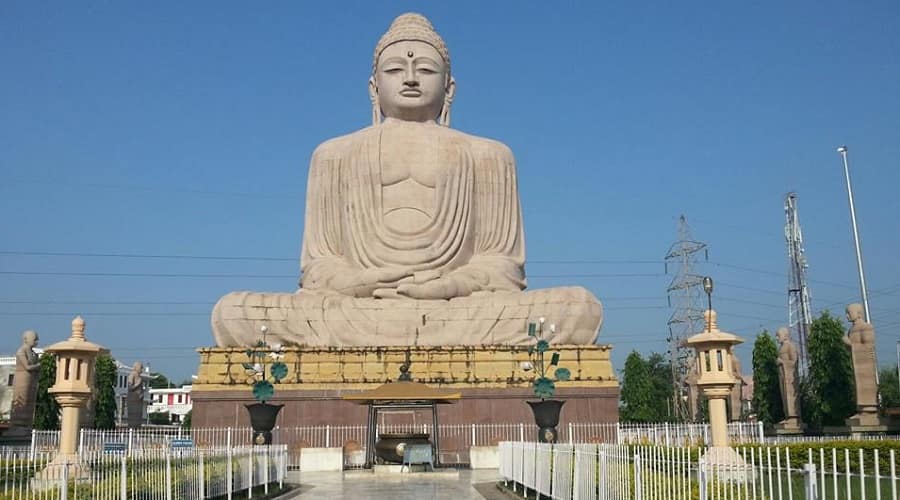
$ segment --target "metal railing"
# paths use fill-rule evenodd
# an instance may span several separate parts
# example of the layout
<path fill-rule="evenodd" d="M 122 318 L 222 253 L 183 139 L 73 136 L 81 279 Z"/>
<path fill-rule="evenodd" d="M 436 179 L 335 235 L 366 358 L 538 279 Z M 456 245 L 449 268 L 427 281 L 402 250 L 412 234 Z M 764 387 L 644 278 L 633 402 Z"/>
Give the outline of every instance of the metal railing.
<path fill-rule="evenodd" d="M 897 475 L 897 451 L 893 448 L 881 451 L 877 446 L 867 449 L 809 448 L 798 456 L 795 448 L 768 446 L 739 446 L 732 448 L 679 447 L 609 444 L 552 445 L 528 442 L 504 442 L 499 445 L 500 475 L 510 488 L 524 496 L 544 495 L 550 498 L 564 500 L 625 500 L 731 500 L 754 499 L 781 500 L 823 500 L 827 499 L 894 500 L 898 498 L 900 479 Z"/>
<path fill-rule="evenodd" d="M 249 498 L 256 494 L 268 494 L 270 489 L 283 488 L 287 467 L 287 446 L 196 449 L 119 450 L 83 453 L 75 457 L 58 456 L 54 453 L 0 452 L 0 498 L 45 499 L 126 499 L 135 498 L 182 499 L 231 498 L 236 494 Z"/>

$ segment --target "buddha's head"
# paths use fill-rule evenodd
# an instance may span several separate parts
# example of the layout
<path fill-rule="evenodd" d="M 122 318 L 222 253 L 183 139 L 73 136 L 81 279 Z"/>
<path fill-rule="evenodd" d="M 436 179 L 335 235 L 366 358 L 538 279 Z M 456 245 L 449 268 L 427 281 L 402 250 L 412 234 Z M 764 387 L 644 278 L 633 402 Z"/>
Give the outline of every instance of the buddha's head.
<path fill-rule="evenodd" d="M 37 332 L 32 330 L 28 330 L 23 333 L 22 338 L 24 346 L 31 348 L 35 347 L 38 343 L 39 338 Z"/>
<path fill-rule="evenodd" d="M 854 303 L 850 304 L 846 307 L 846 315 L 847 319 L 851 322 L 855 322 L 863 318 L 863 305 L 858 303 Z"/>
<path fill-rule="evenodd" d="M 412 12 L 397 17 L 377 44 L 374 55 L 372 76 L 369 80 L 369 91 L 373 106 L 373 124 L 380 123 L 382 115 L 400 120 L 423 122 L 439 119 L 442 125 L 449 125 L 449 112 L 455 90 L 455 82 L 450 73 L 450 61 L 449 52 L 443 40 L 424 16 Z"/>
<path fill-rule="evenodd" d="M 136 373 L 140 373 L 143 371 L 143 367 L 142 362 L 138 361 L 133 364 L 132 372 Z"/>

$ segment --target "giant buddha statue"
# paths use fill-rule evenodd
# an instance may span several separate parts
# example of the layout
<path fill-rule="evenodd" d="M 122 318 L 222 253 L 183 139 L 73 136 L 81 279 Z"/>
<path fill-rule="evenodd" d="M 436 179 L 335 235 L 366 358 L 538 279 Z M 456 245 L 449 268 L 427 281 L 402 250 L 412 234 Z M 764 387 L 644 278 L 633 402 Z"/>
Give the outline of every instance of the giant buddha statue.
<path fill-rule="evenodd" d="M 592 344 L 596 341 L 602 318 L 601 303 L 581 286 L 525 291 L 525 245 L 514 158 L 508 147 L 498 142 L 450 129 L 450 109 L 456 90 L 447 46 L 425 17 L 410 13 L 398 16 L 376 46 L 368 87 L 372 105 L 372 126 L 322 143 L 312 155 L 308 180 L 299 290 L 294 293 L 233 292 L 220 299 L 212 312 L 212 329 L 219 347 L 255 344 L 261 325 L 267 325 L 269 340 L 308 346 L 516 345 L 534 341 L 527 336 L 527 323 L 545 317 L 556 325 L 551 344 Z"/>

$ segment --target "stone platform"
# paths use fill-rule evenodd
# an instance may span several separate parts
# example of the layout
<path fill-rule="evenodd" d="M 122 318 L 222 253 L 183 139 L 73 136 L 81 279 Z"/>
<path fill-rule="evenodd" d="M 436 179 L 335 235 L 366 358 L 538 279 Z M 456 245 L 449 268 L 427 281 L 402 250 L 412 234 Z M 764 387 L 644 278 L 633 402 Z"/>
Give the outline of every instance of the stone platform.
<path fill-rule="evenodd" d="M 457 404 L 439 405 L 440 424 L 471 424 L 532 422 L 533 416 L 524 401 L 534 399 L 531 384 L 534 372 L 522 370 L 521 363 L 529 359 L 526 346 L 506 346 L 404 347 L 360 347 L 332 348 L 286 347 L 282 361 L 288 366 L 288 376 L 277 386 L 273 403 L 286 405 L 278 418 L 278 427 L 323 425 L 366 425 L 366 406 L 342 400 L 343 395 L 371 389 L 397 378 L 408 352 L 411 364 L 410 370 L 413 380 L 443 389 L 462 392 L 462 398 Z M 249 377 L 241 365 L 249 361 L 244 348 L 201 348 L 198 375 L 192 390 L 193 409 L 192 420 L 194 427 L 241 427 L 249 425 L 244 403 L 253 403 Z M 561 357 L 560 365 L 571 370 L 571 380 L 557 383 L 557 397 L 566 400 L 561 417 L 561 425 L 571 422 L 614 422 L 618 420 L 618 382 L 610 365 L 610 345 L 570 346 L 551 346 Z M 388 423 L 430 423 L 430 416 L 410 411 L 403 414 L 392 414 Z"/>

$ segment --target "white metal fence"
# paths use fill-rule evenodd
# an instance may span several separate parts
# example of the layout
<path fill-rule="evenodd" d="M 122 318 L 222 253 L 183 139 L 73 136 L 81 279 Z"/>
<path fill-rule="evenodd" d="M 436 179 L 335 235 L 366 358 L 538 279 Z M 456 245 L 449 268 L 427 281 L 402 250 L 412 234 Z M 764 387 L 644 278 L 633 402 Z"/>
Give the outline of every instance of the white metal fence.
<path fill-rule="evenodd" d="M 107 442 L 121 443 L 128 449 L 162 449 L 168 447 L 172 439 L 191 439 L 197 448 L 252 445 L 252 432 L 249 427 L 230 428 L 154 428 L 103 430 L 82 429 L 79 438 L 79 451 L 86 452 L 102 450 Z M 560 427 L 560 441 L 571 444 L 592 443 L 678 445 L 708 445 L 708 424 L 630 424 L 608 423 L 568 423 Z M 452 424 L 439 426 L 443 453 L 458 454 L 462 460 L 471 446 L 493 446 L 502 441 L 523 441 L 535 438 L 537 430 L 533 423 Z M 309 447 L 360 447 L 364 445 L 366 429 L 364 425 L 348 426 L 325 426 L 277 427 L 273 432 L 274 443 L 287 444 L 291 450 Z M 753 423 L 733 423 L 728 426 L 732 442 L 744 443 L 761 442 L 764 438 L 761 425 Z M 52 451 L 58 448 L 59 431 L 37 431 L 32 432 L 32 452 Z M 431 423 L 421 424 L 379 424 L 377 432 L 418 432 L 431 433 Z"/>
<path fill-rule="evenodd" d="M 783 500 L 897 500 L 900 480 L 897 475 L 897 452 L 892 449 L 881 451 L 876 447 L 868 449 L 808 449 L 797 456 L 796 448 L 760 446 L 752 446 L 723 449 L 710 448 L 604 444 L 554 445 L 526 442 L 505 442 L 500 444 L 500 475 L 516 492 L 544 495 L 554 499 L 573 500 L 733 500 L 752 499 Z"/>
<path fill-rule="evenodd" d="M 244 447 L 211 449 L 134 450 L 130 453 L 84 452 L 76 459 L 65 460 L 52 453 L 8 452 L 0 453 L 0 498 L 7 499 L 148 499 L 172 500 L 181 499 L 231 498 L 239 493 L 242 498 L 268 493 L 270 488 L 283 487 L 287 466 L 287 447 L 282 445 L 267 447 Z"/>

